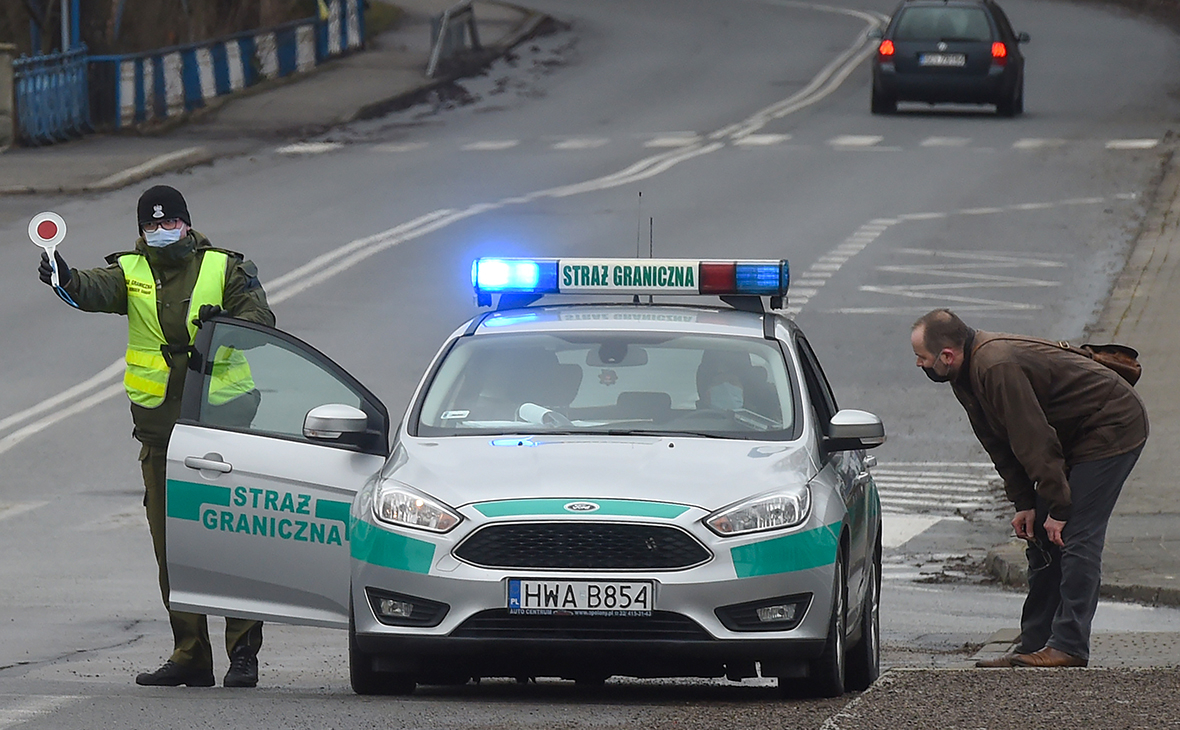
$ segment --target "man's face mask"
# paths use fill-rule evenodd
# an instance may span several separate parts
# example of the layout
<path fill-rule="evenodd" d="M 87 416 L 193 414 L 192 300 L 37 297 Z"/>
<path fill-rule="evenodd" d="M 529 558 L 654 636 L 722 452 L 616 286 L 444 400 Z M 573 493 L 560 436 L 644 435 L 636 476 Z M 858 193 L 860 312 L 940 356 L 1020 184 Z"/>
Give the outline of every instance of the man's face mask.
<path fill-rule="evenodd" d="M 716 409 L 728 411 L 735 411 L 743 407 L 743 393 L 740 386 L 726 382 L 722 382 L 710 387 L 708 391 L 708 399 L 711 406 Z"/>
<path fill-rule="evenodd" d="M 937 383 L 943 383 L 948 382 L 951 378 L 950 370 L 949 366 L 944 365 L 945 372 L 938 371 L 939 364 L 943 364 L 940 357 L 935 359 L 935 364 L 931 367 L 921 367 L 923 371 L 930 380 Z"/>
<path fill-rule="evenodd" d="M 185 233 L 183 225 L 171 230 L 161 227 L 153 231 L 144 231 L 144 239 L 148 246 L 156 248 L 160 248 L 168 246 L 180 240 Z"/>

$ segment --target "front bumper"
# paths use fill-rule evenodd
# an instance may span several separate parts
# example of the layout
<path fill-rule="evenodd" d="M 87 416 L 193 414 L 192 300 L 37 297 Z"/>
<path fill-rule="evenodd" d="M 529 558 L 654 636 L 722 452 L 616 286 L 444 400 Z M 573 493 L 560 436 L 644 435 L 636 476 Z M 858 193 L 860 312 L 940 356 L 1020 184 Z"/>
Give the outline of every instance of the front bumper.
<path fill-rule="evenodd" d="M 725 539 L 712 535 L 698 523 L 704 512 L 692 509 L 670 522 L 693 534 L 713 555 L 703 564 L 680 570 L 641 571 L 527 570 L 478 567 L 455 559 L 450 550 L 481 524 L 462 525 L 455 535 L 431 536 L 409 531 L 401 537 L 434 544 L 430 559 L 397 568 L 358 558 L 355 543 L 352 578 L 355 631 L 358 648 L 373 657 L 375 669 L 429 676 L 448 666 L 471 676 L 723 676 L 761 662 L 764 676 L 798 676 L 800 665 L 821 654 L 829 625 L 833 577 L 840 524 L 818 508 L 806 524 L 792 530 Z M 652 617 L 513 616 L 507 612 L 508 580 L 513 579 L 652 581 L 655 601 Z M 716 609 L 779 597 L 799 600 L 803 618 L 789 630 L 731 630 Z M 393 626 L 377 618 L 369 595 L 389 591 L 445 605 L 445 614 L 432 626 Z M 373 526 L 382 533 L 398 535 L 399 531 Z"/>

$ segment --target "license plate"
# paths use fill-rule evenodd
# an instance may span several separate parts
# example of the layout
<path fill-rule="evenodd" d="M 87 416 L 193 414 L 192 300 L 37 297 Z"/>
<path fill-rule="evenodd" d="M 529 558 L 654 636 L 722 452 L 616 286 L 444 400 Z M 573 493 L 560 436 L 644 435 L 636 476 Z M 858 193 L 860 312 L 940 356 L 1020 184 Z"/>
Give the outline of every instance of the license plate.
<path fill-rule="evenodd" d="M 919 64 L 923 66 L 956 67 L 960 67 L 965 66 L 965 54 L 924 53 L 919 55 Z"/>
<path fill-rule="evenodd" d="M 654 600 L 654 586 L 652 581 L 579 581 L 510 579 L 508 586 L 508 609 L 510 614 L 529 615 L 633 616 L 651 616 Z"/>

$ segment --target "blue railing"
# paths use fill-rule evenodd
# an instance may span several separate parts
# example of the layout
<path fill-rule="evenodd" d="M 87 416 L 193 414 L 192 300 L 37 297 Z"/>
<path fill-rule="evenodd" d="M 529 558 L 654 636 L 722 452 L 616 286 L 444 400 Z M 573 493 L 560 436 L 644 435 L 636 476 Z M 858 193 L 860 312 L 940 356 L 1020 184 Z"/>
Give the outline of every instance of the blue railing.
<path fill-rule="evenodd" d="M 88 92 L 87 51 L 84 45 L 64 53 L 28 57 L 23 56 L 13 61 L 15 101 L 18 139 L 25 144 L 39 145 L 62 141 L 79 136 L 91 129 L 90 105 Z"/>
<path fill-rule="evenodd" d="M 95 123 L 116 128 L 173 117 L 204 107 L 209 99 L 233 93 L 267 79 L 283 77 L 310 70 L 324 61 L 364 47 L 364 0 L 328 0 L 326 19 L 314 18 L 201 43 L 136 54 L 90 56 Z"/>

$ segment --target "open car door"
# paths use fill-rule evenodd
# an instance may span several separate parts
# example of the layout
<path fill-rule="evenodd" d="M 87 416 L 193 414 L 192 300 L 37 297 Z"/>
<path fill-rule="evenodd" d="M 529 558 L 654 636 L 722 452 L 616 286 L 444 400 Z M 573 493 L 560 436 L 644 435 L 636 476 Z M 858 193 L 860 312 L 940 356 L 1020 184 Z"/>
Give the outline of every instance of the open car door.
<path fill-rule="evenodd" d="M 220 318 L 203 325 L 191 354 L 180 419 L 172 432 L 167 459 L 167 550 L 171 608 L 183 611 L 347 629 L 349 617 L 351 510 L 356 492 L 381 468 L 388 453 L 389 416 L 385 406 L 363 386 L 320 352 L 284 332 L 240 320 Z"/>

